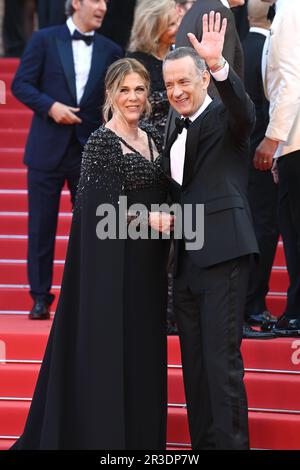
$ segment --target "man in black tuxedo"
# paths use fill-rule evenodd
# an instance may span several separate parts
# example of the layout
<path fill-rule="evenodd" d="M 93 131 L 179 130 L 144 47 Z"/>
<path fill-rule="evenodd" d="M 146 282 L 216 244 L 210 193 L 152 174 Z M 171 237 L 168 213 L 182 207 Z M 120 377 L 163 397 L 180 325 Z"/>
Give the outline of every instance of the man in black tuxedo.
<path fill-rule="evenodd" d="M 24 162 L 28 167 L 28 191 L 29 213 L 28 244 L 28 272 L 31 295 L 35 303 L 29 317 L 31 319 L 49 319 L 49 308 L 55 296 L 51 292 L 55 240 L 61 191 L 66 181 L 71 194 L 71 199 L 74 204 L 80 174 L 81 158 L 83 147 L 91 133 L 98 128 L 102 121 L 101 106 L 104 101 L 104 81 L 107 68 L 115 60 L 123 55 L 121 48 L 108 39 L 94 32 L 101 26 L 107 8 L 105 0 L 69 0 L 65 3 L 70 15 L 66 24 L 40 30 L 34 34 L 23 56 L 12 85 L 12 91 L 17 98 L 33 110 L 34 114 L 25 150 Z"/>
<path fill-rule="evenodd" d="M 193 34 L 188 34 L 194 48 L 179 48 L 169 53 L 164 62 L 163 71 L 168 97 L 171 105 L 182 117 L 167 144 L 163 159 L 164 171 L 173 178 L 172 201 L 179 203 L 184 212 L 192 209 L 191 221 L 184 225 L 184 233 L 197 225 L 197 208 L 199 204 L 204 204 L 204 244 L 202 249 L 196 248 L 185 235 L 182 240 L 175 240 L 174 303 L 180 338 L 184 379 L 190 431 L 193 449 L 248 449 L 248 437 L 247 401 L 243 380 L 243 362 L 240 352 L 244 307 L 247 289 L 250 255 L 258 252 L 247 196 L 247 188 L 249 153 L 249 140 L 255 121 L 254 105 L 246 93 L 241 81 L 222 56 L 226 23 L 226 19 L 221 23 L 220 13 L 203 16 L 203 36 L 200 44 Z M 217 98 L 211 99 L 207 93 L 211 73 L 222 100 Z"/>

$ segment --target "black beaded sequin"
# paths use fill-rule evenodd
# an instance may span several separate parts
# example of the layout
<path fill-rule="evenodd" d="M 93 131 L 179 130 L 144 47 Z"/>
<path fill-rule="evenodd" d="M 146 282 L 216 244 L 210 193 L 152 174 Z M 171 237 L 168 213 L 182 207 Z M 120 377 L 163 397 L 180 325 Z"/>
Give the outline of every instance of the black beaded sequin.
<path fill-rule="evenodd" d="M 114 132 L 102 125 L 102 126 L 91 135 L 84 149 L 81 170 L 81 175 L 77 191 L 77 195 L 74 210 L 74 215 L 81 207 L 82 198 L 87 195 L 90 189 L 98 190 L 105 194 L 106 202 L 116 205 L 120 195 L 125 195 L 131 191 L 142 190 L 148 188 L 157 188 L 167 191 L 168 187 L 168 180 L 161 167 L 161 154 L 152 162 L 148 160 L 137 152 L 132 152 L 123 154 L 121 143 L 119 138 Z M 140 127 L 149 135 L 154 142 L 158 151 L 162 153 L 162 140 L 159 133 L 149 124 L 143 123 Z"/>

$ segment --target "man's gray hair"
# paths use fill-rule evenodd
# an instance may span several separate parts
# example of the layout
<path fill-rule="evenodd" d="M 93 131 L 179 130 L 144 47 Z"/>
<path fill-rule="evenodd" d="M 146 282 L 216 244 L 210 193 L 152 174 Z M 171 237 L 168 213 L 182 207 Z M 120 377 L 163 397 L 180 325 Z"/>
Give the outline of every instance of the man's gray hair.
<path fill-rule="evenodd" d="M 75 11 L 72 5 L 72 0 L 66 0 L 65 5 L 65 13 L 67 17 L 68 17 L 72 16 L 75 12 Z M 79 0 L 81 1 L 83 0 Z"/>
<path fill-rule="evenodd" d="M 166 56 L 163 62 L 163 66 L 168 61 L 172 61 L 180 59 L 186 57 L 191 57 L 193 60 L 198 71 L 202 73 L 207 69 L 205 62 L 192 47 L 179 47 L 169 52 Z"/>

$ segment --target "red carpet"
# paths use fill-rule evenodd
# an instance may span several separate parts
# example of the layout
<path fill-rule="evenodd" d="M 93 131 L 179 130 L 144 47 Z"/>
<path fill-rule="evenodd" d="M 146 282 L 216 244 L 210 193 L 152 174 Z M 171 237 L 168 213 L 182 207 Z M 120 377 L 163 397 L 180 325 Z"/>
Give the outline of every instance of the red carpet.
<path fill-rule="evenodd" d="M 27 208 L 26 169 L 22 163 L 23 152 L 32 113 L 14 99 L 8 89 L 6 105 L 0 105 L 0 372 L 0 449 L 7 449 L 22 432 L 51 324 L 51 321 L 41 322 L 28 322 L 27 315 L 32 303 L 28 293 L 26 268 L 27 232 Z M 262 341 L 243 341 L 243 353 L 246 370 L 245 381 L 248 394 L 251 447 L 261 449 L 300 449 L 300 338 L 298 339 L 281 339 Z M 169 337 L 169 396 L 168 449 L 189 448 L 189 441 L 178 338 Z M 58 295 L 61 281 L 69 228 L 71 220 L 69 194 L 64 190 L 61 200 L 60 213 L 56 247 L 53 292 Z M 273 268 L 268 299 L 269 308 L 277 315 L 281 314 L 284 308 L 288 282 L 282 245 L 281 241 L 278 246 L 276 258 Z M 17 65 L 17 61 L 12 59 L 0 59 L 0 79 L 9 84 Z M 56 302 L 53 306 L 54 314 Z"/>

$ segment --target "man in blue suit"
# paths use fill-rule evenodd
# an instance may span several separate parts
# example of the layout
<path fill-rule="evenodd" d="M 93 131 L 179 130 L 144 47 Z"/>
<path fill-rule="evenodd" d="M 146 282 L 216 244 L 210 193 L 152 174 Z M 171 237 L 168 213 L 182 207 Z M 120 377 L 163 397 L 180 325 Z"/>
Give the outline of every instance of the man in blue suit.
<path fill-rule="evenodd" d="M 52 281 L 55 240 L 61 191 L 66 180 L 71 194 L 71 201 L 74 202 L 80 174 L 81 154 L 88 137 L 102 122 L 101 107 L 104 100 L 104 79 L 107 68 L 114 61 L 123 55 L 122 50 L 110 40 L 95 32 L 101 25 L 107 9 L 106 0 L 67 0 L 66 7 L 68 19 L 66 24 L 41 30 L 33 34 L 23 56 L 12 85 L 12 90 L 15 96 L 34 111 L 34 115 L 25 150 L 24 162 L 28 167 L 28 199 L 29 203 L 28 254 L 28 274 L 30 286 L 30 293 L 35 303 L 29 315 L 29 319 L 46 319 L 50 317 L 49 308 L 54 299 L 54 295 L 50 293 Z"/>

